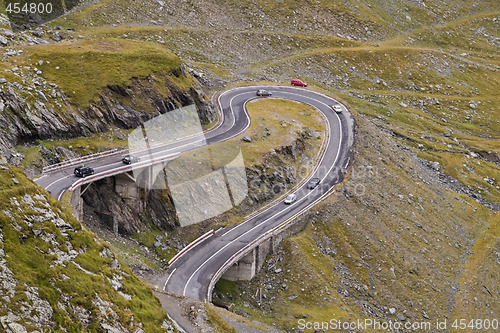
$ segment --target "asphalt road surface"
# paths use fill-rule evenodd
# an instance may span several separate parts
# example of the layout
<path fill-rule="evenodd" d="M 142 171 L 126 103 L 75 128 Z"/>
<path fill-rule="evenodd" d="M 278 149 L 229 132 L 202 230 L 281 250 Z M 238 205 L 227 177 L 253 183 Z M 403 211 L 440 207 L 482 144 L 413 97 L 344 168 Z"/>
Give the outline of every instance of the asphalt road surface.
<path fill-rule="evenodd" d="M 167 291 L 201 300 L 210 300 L 209 286 L 213 279 L 216 272 L 236 253 L 263 234 L 279 225 L 296 214 L 308 209 L 327 192 L 343 179 L 349 163 L 352 159 L 350 150 L 354 140 L 354 119 L 344 105 L 342 113 L 335 113 L 330 106 L 340 103 L 332 98 L 310 90 L 292 87 L 275 86 L 239 88 L 227 91 L 220 96 L 219 102 L 226 118 L 224 122 L 215 135 L 209 135 L 209 142 L 220 141 L 235 135 L 248 127 L 250 120 L 244 108 L 245 102 L 257 98 L 269 98 L 256 96 L 256 89 L 266 89 L 272 93 L 272 98 L 287 99 L 308 104 L 316 108 L 323 113 L 327 122 L 326 126 L 329 132 L 326 148 L 318 166 L 310 178 L 320 178 L 321 182 L 314 190 L 307 189 L 307 182 L 293 192 L 297 195 L 297 200 L 290 206 L 281 201 L 250 219 L 231 228 L 219 231 L 183 255 L 170 266 L 165 275 L 162 288 Z"/>
<path fill-rule="evenodd" d="M 321 178 L 321 183 L 313 190 L 307 189 L 306 184 L 294 190 L 297 200 L 289 206 L 279 202 L 246 221 L 233 227 L 218 232 L 180 257 L 169 268 L 162 279 L 161 289 L 200 300 L 210 300 L 209 285 L 213 282 L 215 273 L 236 253 L 263 234 L 279 225 L 293 216 L 312 207 L 320 198 L 342 180 L 352 158 L 351 149 L 354 139 L 354 119 L 346 107 L 342 105 L 343 113 L 335 113 L 331 106 L 340 103 L 332 98 L 308 89 L 286 86 L 251 86 L 237 88 L 226 91 L 219 96 L 219 105 L 222 111 L 223 119 L 219 126 L 206 133 L 204 137 L 195 136 L 157 147 L 136 155 L 141 158 L 140 166 L 147 164 L 147 158 L 170 155 L 191 150 L 203 145 L 227 140 L 244 132 L 250 124 L 250 119 L 244 107 L 246 102 L 258 98 L 275 98 L 291 100 L 308 104 L 318 109 L 324 116 L 329 134 L 323 154 L 317 167 L 310 178 Z M 73 174 L 74 166 L 68 167 L 48 173 L 35 181 L 46 189 L 59 200 L 65 191 L 80 179 Z M 95 170 L 95 175 L 111 175 L 126 172 L 138 167 L 135 163 L 126 167 L 121 160 L 125 154 L 104 157 L 85 164 Z M 272 97 L 258 97 L 255 92 L 259 89 L 266 89 L 272 93 Z"/>

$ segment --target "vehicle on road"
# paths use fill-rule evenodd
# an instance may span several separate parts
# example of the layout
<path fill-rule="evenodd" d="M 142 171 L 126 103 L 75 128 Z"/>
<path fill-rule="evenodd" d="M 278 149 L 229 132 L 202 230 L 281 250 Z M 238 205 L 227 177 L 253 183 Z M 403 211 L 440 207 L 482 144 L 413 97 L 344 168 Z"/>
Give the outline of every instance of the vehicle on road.
<path fill-rule="evenodd" d="M 308 87 L 307 86 L 307 82 L 305 82 L 299 79 L 292 79 L 291 81 L 291 85 L 298 86 Z"/>
<path fill-rule="evenodd" d="M 297 198 L 296 194 L 292 194 L 288 195 L 284 201 L 285 204 L 291 204 L 297 200 Z"/>
<path fill-rule="evenodd" d="M 272 96 L 272 93 L 266 90 L 257 90 L 256 95 L 259 96 Z"/>
<path fill-rule="evenodd" d="M 308 182 L 307 187 L 309 189 L 313 189 L 317 187 L 321 181 L 321 179 L 317 178 L 313 178 Z"/>
<path fill-rule="evenodd" d="M 139 162 L 140 160 L 140 158 L 136 156 L 131 155 L 127 155 L 123 157 L 122 162 L 126 164 L 130 164 Z"/>
<path fill-rule="evenodd" d="M 94 173 L 94 169 L 83 165 L 74 169 L 74 174 L 79 177 L 85 177 L 89 175 L 93 175 Z"/>
<path fill-rule="evenodd" d="M 342 113 L 342 106 L 339 104 L 334 104 L 336 105 L 332 105 L 331 108 L 337 113 Z"/>

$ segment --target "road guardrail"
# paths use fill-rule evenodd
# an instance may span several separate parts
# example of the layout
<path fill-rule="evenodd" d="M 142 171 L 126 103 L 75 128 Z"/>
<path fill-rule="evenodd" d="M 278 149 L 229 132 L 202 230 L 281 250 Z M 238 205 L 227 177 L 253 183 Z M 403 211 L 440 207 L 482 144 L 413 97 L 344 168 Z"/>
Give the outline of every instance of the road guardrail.
<path fill-rule="evenodd" d="M 103 157 L 115 155 L 128 152 L 129 151 L 125 149 L 121 150 L 115 149 L 107 151 L 90 155 L 88 155 L 68 160 L 55 164 L 44 167 L 42 171 L 43 174 L 61 169 L 70 166 L 98 159 Z"/>

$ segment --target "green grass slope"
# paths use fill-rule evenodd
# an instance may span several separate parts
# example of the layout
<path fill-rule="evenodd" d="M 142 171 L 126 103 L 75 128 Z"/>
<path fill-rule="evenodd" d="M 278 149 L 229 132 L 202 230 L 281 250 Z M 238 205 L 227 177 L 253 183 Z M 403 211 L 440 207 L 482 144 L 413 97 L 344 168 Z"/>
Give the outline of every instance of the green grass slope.
<path fill-rule="evenodd" d="M 0 166 L 0 272 L 2 283 L 0 289 L 3 296 L 0 300 L 0 326 L 3 330 L 21 332 L 23 326 L 27 331 L 78 332 L 100 332 L 114 329 L 124 332 L 135 332 L 141 328 L 146 332 L 165 332 L 170 325 L 166 315 L 156 297 L 144 282 L 135 277 L 127 266 L 121 264 L 107 245 L 96 239 L 92 233 L 83 229 L 67 209 L 25 177 L 21 171 L 13 167 Z"/>
<path fill-rule="evenodd" d="M 178 72 L 181 64 L 180 59 L 160 45 L 123 40 L 110 39 L 95 42 L 91 41 L 81 41 L 70 43 L 63 43 L 55 45 L 33 46 L 24 48 L 25 55 L 36 63 L 38 59 L 46 61 L 38 66 L 46 79 L 58 85 L 67 93 L 73 104 L 84 107 L 97 100 L 100 92 L 108 85 L 129 86 L 131 78 L 142 78 L 154 73 L 169 73 Z"/>
<path fill-rule="evenodd" d="M 481 12 L 496 10 L 499 4 L 492 0 L 478 2 L 467 0 L 448 2 L 444 3 L 438 0 L 430 0 L 423 2 L 405 0 L 387 1 L 356 0 L 352 1 L 270 1 L 266 0 L 252 1 L 216 1 L 198 0 L 186 2 L 179 0 L 147 1 L 105 0 L 89 6 L 78 12 L 58 20 L 56 24 L 65 24 L 73 28 L 93 26 L 139 26 L 148 25 L 171 26 L 188 26 L 206 29 L 223 29 L 273 31 L 288 33 L 309 33 L 319 35 L 343 35 L 350 38 L 363 39 L 372 39 L 418 28 L 429 25 L 437 25 Z"/>
<path fill-rule="evenodd" d="M 53 85 L 41 90 L 49 99 L 49 103 L 54 101 L 50 98 L 53 94 L 53 87 L 60 87 L 73 106 L 84 108 L 99 101 L 99 96 L 106 87 L 111 86 L 129 87 L 132 83 L 131 79 L 136 78 L 142 79 L 158 72 L 165 75 L 177 76 L 177 84 L 187 89 L 191 82 L 179 77 L 181 63 L 180 59 L 164 47 L 158 44 L 110 38 L 104 38 L 99 40 L 74 40 L 55 44 L 29 45 L 19 47 L 23 56 L 5 59 L 0 65 L 9 70 L 16 66 L 21 69 L 14 74 L 11 81 L 20 81 L 25 86 L 29 86 L 42 78 Z M 23 95 L 28 93 L 24 91 Z"/>

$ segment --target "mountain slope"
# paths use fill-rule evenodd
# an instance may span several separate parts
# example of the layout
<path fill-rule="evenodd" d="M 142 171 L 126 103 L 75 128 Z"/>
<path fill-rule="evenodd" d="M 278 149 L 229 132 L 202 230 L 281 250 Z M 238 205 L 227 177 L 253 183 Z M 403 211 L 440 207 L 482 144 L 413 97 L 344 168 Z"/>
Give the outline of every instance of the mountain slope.
<path fill-rule="evenodd" d="M 237 313 L 261 319 L 267 318 L 266 323 L 275 323 L 286 332 L 297 330 L 300 319 L 310 322 L 327 322 L 333 319 L 350 322 L 367 318 L 381 321 L 418 322 L 483 317 L 493 318 L 497 312 L 500 299 L 499 285 L 494 273 L 499 269 L 498 254 L 500 250 L 498 227 L 500 213 L 490 210 L 463 194 L 458 194 L 441 182 L 438 172 L 410 151 L 400 149 L 391 135 L 380 131 L 365 120 L 359 120 L 358 125 L 355 164 L 347 180 L 330 198 L 307 214 L 298 223 L 304 224 L 304 230 L 284 241 L 269 258 L 262 271 L 250 282 L 220 282 L 214 294 L 221 301 L 235 303 Z"/>
<path fill-rule="evenodd" d="M 250 283 L 229 284 L 223 281 L 216 292 L 219 298 L 236 303 L 237 311 L 277 325 L 286 330 L 296 330 L 299 319 L 318 320 L 366 318 L 398 321 L 475 318 L 498 313 L 500 290 L 496 276 L 499 269 L 500 141 L 499 57 L 500 9 L 497 1 L 381 1 L 361 0 L 339 1 L 228 1 L 188 0 L 142 1 L 104 0 L 87 6 L 38 30 L 52 45 L 47 50 L 67 45 L 66 40 L 85 45 L 106 43 L 146 45 L 152 49 L 165 46 L 196 70 L 192 72 L 210 93 L 224 86 L 256 81 L 287 84 L 292 76 L 307 80 L 310 87 L 341 98 L 355 113 L 360 124 L 354 166 L 349 178 L 330 199 L 304 218 L 305 231 L 286 241 L 268 261 L 267 268 Z M 5 72 L 8 80 L 19 80 L 13 73 Z M 7 61 L 10 70 L 16 65 Z"/>
<path fill-rule="evenodd" d="M 129 268 L 121 263 L 107 245 L 96 239 L 92 233 L 83 229 L 67 209 L 25 177 L 20 170 L 2 165 L 0 169 L 0 205 L 2 209 L 0 213 L 0 274 L 2 283 L 0 289 L 3 296 L 0 300 L 0 325 L 6 332 L 41 331 L 50 330 L 56 332 L 94 332 L 105 331 L 136 332 L 163 332 L 173 330 L 158 300 L 144 283 L 133 275 Z"/>

